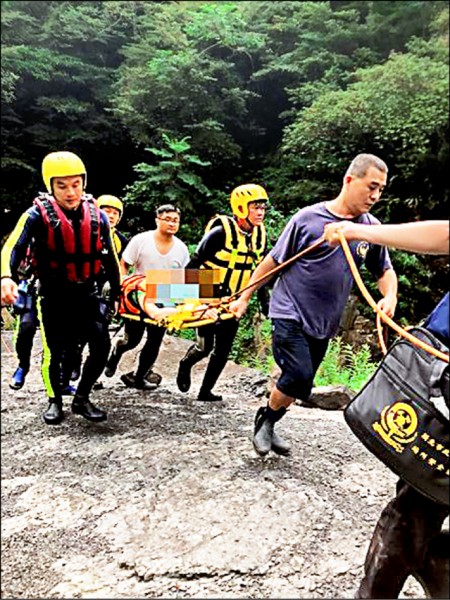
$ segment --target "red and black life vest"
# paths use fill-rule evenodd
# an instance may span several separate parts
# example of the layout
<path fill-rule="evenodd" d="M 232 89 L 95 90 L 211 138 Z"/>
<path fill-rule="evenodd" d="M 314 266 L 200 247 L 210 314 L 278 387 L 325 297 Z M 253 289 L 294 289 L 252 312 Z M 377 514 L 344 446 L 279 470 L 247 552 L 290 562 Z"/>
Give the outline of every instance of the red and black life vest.
<path fill-rule="evenodd" d="M 102 244 L 100 232 L 100 222 L 101 218 L 100 211 L 91 196 L 84 195 L 80 206 L 81 214 L 79 226 L 75 228 L 73 223 L 66 215 L 52 196 L 44 194 L 34 200 L 34 204 L 38 207 L 47 231 L 46 250 L 48 254 L 48 266 L 49 270 L 71 282 L 85 282 L 98 275 L 101 269 L 101 258 Z"/>

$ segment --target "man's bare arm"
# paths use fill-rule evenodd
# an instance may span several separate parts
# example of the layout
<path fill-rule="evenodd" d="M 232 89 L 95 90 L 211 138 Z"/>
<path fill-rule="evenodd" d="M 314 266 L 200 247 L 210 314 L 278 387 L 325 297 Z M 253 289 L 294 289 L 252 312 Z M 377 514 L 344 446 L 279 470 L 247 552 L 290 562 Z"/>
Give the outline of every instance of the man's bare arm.
<path fill-rule="evenodd" d="M 324 232 L 327 242 L 333 245 L 339 243 L 338 233 L 342 232 L 346 240 L 363 240 L 370 243 L 388 246 L 402 250 L 428 254 L 449 254 L 449 241 L 450 225 L 448 221 L 442 220 L 427 221 L 398 224 L 365 225 L 347 222 L 332 223 L 326 226 Z"/>

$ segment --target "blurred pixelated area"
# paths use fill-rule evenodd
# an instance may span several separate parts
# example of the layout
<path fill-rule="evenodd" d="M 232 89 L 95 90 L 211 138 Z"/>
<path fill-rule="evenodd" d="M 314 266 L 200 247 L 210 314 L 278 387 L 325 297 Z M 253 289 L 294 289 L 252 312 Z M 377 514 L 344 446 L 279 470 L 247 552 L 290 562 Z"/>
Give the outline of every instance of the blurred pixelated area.
<path fill-rule="evenodd" d="M 167 306 L 174 306 L 180 303 L 199 301 L 207 303 L 219 297 L 220 273 L 220 269 L 163 269 L 159 270 L 150 270 L 146 271 L 146 298 L 155 303 L 161 303 Z"/>

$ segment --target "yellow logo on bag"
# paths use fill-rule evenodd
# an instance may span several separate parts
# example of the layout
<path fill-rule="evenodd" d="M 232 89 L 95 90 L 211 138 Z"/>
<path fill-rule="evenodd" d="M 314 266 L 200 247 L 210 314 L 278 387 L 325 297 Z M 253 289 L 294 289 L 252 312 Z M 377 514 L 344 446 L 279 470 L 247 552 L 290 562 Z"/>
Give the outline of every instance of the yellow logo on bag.
<path fill-rule="evenodd" d="M 395 402 L 394 404 L 386 406 L 381 413 L 379 422 L 377 421 L 372 424 L 373 428 L 387 444 L 394 448 L 398 453 L 402 453 L 404 449 L 404 445 L 411 443 L 417 436 L 418 419 L 416 412 L 412 406 L 403 402 Z"/>

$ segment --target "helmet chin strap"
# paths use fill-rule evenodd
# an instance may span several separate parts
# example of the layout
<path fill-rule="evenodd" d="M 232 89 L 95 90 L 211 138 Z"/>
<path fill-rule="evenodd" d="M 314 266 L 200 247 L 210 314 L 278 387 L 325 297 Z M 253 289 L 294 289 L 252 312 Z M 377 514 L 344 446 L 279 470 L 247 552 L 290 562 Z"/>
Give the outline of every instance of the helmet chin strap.
<path fill-rule="evenodd" d="M 248 216 L 244 218 L 237 217 L 237 223 L 240 228 L 241 229 L 248 232 L 252 230 L 254 226 L 248 218 Z"/>

